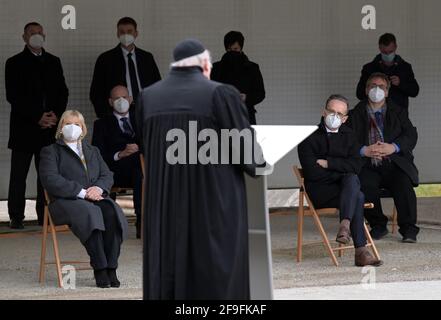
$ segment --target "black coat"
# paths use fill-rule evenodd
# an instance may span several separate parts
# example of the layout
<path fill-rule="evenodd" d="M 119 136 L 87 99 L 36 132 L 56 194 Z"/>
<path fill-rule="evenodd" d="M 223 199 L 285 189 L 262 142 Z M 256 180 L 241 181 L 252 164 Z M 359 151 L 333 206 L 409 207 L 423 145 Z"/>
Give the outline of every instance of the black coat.
<path fill-rule="evenodd" d="M 357 96 L 359 100 L 364 100 L 367 98 L 366 93 L 366 84 L 368 79 L 371 74 L 379 72 L 383 73 L 390 77 L 393 76 L 398 76 L 400 79 L 400 85 L 398 86 L 391 85 L 389 96 L 396 104 L 408 110 L 409 102 L 409 97 L 415 98 L 419 92 L 419 86 L 415 78 L 411 65 L 405 61 L 398 55 L 396 56 L 394 64 L 389 67 L 384 64 L 382 60 L 381 55 L 377 55 L 373 61 L 363 66 L 360 79 L 357 88 Z"/>
<path fill-rule="evenodd" d="M 86 200 L 77 198 L 82 188 L 86 189 L 92 186 L 97 186 L 104 190 L 103 196 L 105 200 L 112 204 L 117 213 L 117 216 L 121 227 L 123 239 L 127 238 L 127 221 L 122 210 L 108 195 L 113 184 L 113 176 L 102 158 L 98 149 L 90 145 L 83 140 L 83 151 L 86 161 L 87 167 L 86 171 L 81 160 L 75 152 L 61 140 L 57 140 L 57 142 L 49 146 L 42 148 L 40 156 L 41 158 L 39 170 L 42 185 L 48 193 L 51 199 L 49 207 L 50 212 L 55 224 L 58 225 L 67 224 L 71 226 L 72 231 L 81 241 L 84 244 L 94 230 L 105 230 L 104 221 L 99 207 Z"/>
<path fill-rule="evenodd" d="M 66 108 L 68 97 L 68 89 L 66 85 L 62 67 L 60 59 L 44 50 L 41 57 L 37 57 L 26 47 L 22 52 L 8 59 L 5 66 L 6 99 L 11 104 L 10 123 L 10 132 L 8 148 L 16 150 L 29 151 L 39 151 L 42 147 L 50 144 L 55 141 L 55 137 L 56 127 L 48 129 L 42 129 L 38 124 L 44 112 L 53 111 L 59 119 Z"/>
<path fill-rule="evenodd" d="M 338 183 L 344 175 L 349 173 L 358 174 L 362 167 L 363 162 L 359 153 L 358 143 L 352 130 L 344 124 L 340 128 L 338 133 L 332 133 L 328 135 L 323 121 L 319 124 L 319 129 L 299 145 L 298 150 L 299 159 L 303 170 L 306 188 L 309 195 L 315 206 L 321 207 L 339 195 L 340 191 Z M 319 159 L 328 160 L 328 168 L 326 169 L 316 164 Z"/>
<path fill-rule="evenodd" d="M 255 106 L 263 101 L 265 97 L 265 89 L 262 75 L 258 64 L 251 62 L 245 54 L 240 54 L 227 52 L 223 56 L 221 60 L 213 64 L 213 68 L 211 74 L 211 79 L 223 83 L 233 85 L 240 92 L 247 95 L 245 103 L 247 107 L 250 116 L 250 120 L 254 125 L 255 115 L 256 111 Z"/>
<path fill-rule="evenodd" d="M 127 86 L 126 79 L 126 65 L 123 53 L 120 44 L 114 48 L 101 54 L 96 61 L 93 77 L 90 90 L 90 99 L 94 107 L 97 117 L 100 118 L 112 113 L 112 109 L 109 105 L 108 101 L 111 91 L 115 86 L 120 85 Z M 159 71 L 152 54 L 136 47 L 135 49 L 136 57 L 136 61 L 140 84 L 142 88 L 145 88 L 161 79 Z"/>
<path fill-rule="evenodd" d="M 417 143 L 418 137 L 417 130 L 409 119 L 406 111 L 388 99 L 387 104 L 386 118 L 384 124 L 384 139 L 386 143 L 396 143 L 401 149 L 399 153 L 395 153 L 390 156 L 391 160 L 409 176 L 414 186 L 419 185 L 418 171 L 414 163 L 413 151 Z M 364 146 L 369 146 L 369 118 L 367 110 L 367 100 L 359 103 L 354 109 L 350 111 L 348 124 L 355 132 L 359 145 L 359 150 Z M 364 165 L 370 165 L 371 158 L 364 158 Z"/>
<path fill-rule="evenodd" d="M 115 186 L 122 187 L 130 186 L 131 174 L 133 166 L 140 168 L 140 164 L 139 153 L 133 154 L 118 161 L 113 160 L 115 153 L 124 150 L 127 144 L 139 144 L 139 141 L 136 136 L 131 137 L 124 134 L 119 125 L 118 120 L 115 115 L 111 114 L 95 121 L 93 133 L 92 144 L 99 149 L 104 160 L 114 174 Z M 134 131 L 136 131 L 135 111 L 130 111 L 130 123 Z"/>
<path fill-rule="evenodd" d="M 165 155 L 172 142 L 167 142 L 167 136 L 172 129 L 180 130 L 189 136 L 189 121 L 197 121 L 197 132 L 207 128 L 216 130 L 236 128 L 240 130 L 250 128 L 245 107 L 240 100 L 239 93 L 233 87 L 210 81 L 203 76 L 200 68 L 181 68 L 172 70 L 166 79 L 144 90 L 140 96 L 137 108 L 137 119 L 145 154 L 146 179 L 144 241 L 144 299 L 249 299 L 248 231 L 247 204 L 244 177 L 244 171 L 252 173 L 255 168 L 253 164 L 246 165 L 212 164 L 170 164 Z"/>

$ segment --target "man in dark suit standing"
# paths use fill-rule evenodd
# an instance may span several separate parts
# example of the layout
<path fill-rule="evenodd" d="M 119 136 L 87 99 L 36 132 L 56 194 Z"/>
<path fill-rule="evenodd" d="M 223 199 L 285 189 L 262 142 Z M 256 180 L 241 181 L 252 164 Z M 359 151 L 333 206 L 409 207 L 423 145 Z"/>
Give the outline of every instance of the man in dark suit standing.
<path fill-rule="evenodd" d="M 417 143 L 417 131 L 409 119 L 405 110 L 394 103 L 391 99 L 387 99 L 391 85 L 387 74 L 375 73 L 368 78 L 365 91 L 368 98 L 357 105 L 350 113 L 349 124 L 354 131 L 358 141 L 360 154 L 364 159 L 364 164 L 359 177 L 362 185 L 362 190 L 366 197 L 366 201 L 374 203 L 374 209 L 365 209 L 365 215 L 371 227 L 371 234 L 374 239 L 380 239 L 388 234 L 387 225 L 388 219 L 383 213 L 380 198 L 381 188 L 386 188 L 391 192 L 397 209 L 398 217 L 399 232 L 403 237 L 403 242 L 410 243 L 416 242 L 419 229 L 416 225 L 417 219 L 417 201 L 414 189 L 419 184 L 418 171 L 414 163 L 413 150 Z"/>
<path fill-rule="evenodd" d="M 345 124 L 348 118 L 348 100 L 340 95 L 331 95 L 326 102 L 319 129 L 298 146 L 298 155 L 304 172 L 306 189 L 315 207 L 320 208 L 336 207 L 340 209 L 340 227 L 335 240 L 341 244 L 348 245 L 352 236 L 355 249 L 355 266 L 362 266 L 370 265 L 377 266 L 381 265 L 382 261 L 376 259 L 369 251 L 366 246 L 367 242 L 364 229 L 364 222 L 363 209 L 365 201 L 365 197 L 361 190 L 359 179 L 357 175 L 360 171 L 362 166 L 362 161 L 358 151 L 356 139 L 352 131 Z"/>
<path fill-rule="evenodd" d="M 136 101 L 138 95 L 141 90 L 160 80 L 160 74 L 152 54 L 137 47 L 134 43 L 138 35 L 137 24 L 135 20 L 129 17 L 124 17 L 119 20 L 117 26 L 117 33 L 120 43 L 114 48 L 100 55 L 96 62 L 90 92 L 90 99 L 93 105 L 98 118 L 111 114 L 111 110 L 108 106 L 108 99 L 111 89 L 118 85 L 123 85 L 127 87 L 129 91 L 129 95 L 133 98 L 132 106 Z"/>
<path fill-rule="evenodd" d="M 398 47 L 396 38 L 393 34 L 387 33 L 380 37 L 379 42 L 379 46 L 380 54 L 377 55 L 373 61 L 363 66 L 360 79 L 357 88 L 357 98 L 364 101 L 367 97 L 366 92 L 366 83 L 369 77 L 374 73 L 383 73 L 387 75 L 391 85 L 389 92 L 389 96 L 392 101 L 403 108 L 408 112 L 409 101 L 409 97 L 415 98 L 419 93 L 419 86 L 417 82 L 411 65 L 398 55 L 396 53 Z"/>
<path fill-rule="evenodd" d="M 211 75 L 211 80 L 232 85 L 240 92 L 240 97 L 246 106 L 248 111 L 250 124 L 256 124 L 256 111 L 255 106 L 263 101 L 265 97 L 265 91 L 263 78 L 258 64 L 250 61 L 243 51 L 244 41 L 244 37 L 241 32 L 235 31 L 229 31 L 224 38 L 224 44 L 226 52 L 220 61 L 214 63 Z"/>
<path fill-rule="evenodd" d="M 142 173 L 139 155 L 139 143 L 135 134 L 136 130 L 135 114 L 133 109 L 129 111 L 129 107 L 132 102 L 132 97 L 130 96 L 127 88 L 123 86 L 117 86 L 112 89 L 108 103 L 112 107 L 108 107 L 113 113 L 95 121 L 94 126 L 92 144 L 98 147 L 105 161 L 114 175 L 114 186 L 120 187 L 133 188 L 134 192 L 133 198 L 135 211 L 137 217 L 136 228 L 137 238 L 140 238 Z"/>
<path fill-rule="evenodd" d="M 23 225 L 25 205 L 26 179 L 33 156 L 38 171 L 41 148 L 54 142 L 57 122 L 67 106 L 68 92 L 60 59 L 44 50 L 45 33 L 40 23 L 32 22 L 25 25 L 23 39 L 26 45 L 23 51 L 7 60 L 5 70 L 6 99 L 11 104 L 10 123 L 10 134 L 8 148 L 12 150 L 8 202 L 8 210 L 11 221 L 9 226 L 14 229 L 23 229 Z M 44 193 L 38 176 L 37 181 L 37 201 L 36 208 L 39 224 L 43 225 Z"/>

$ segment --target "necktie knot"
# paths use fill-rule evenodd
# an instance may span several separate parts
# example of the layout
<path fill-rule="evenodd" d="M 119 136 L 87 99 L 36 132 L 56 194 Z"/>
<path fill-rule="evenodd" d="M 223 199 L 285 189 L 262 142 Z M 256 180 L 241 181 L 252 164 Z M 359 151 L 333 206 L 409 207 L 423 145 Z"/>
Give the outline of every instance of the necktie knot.
<path fill-rule="evenodd" d="M 134 133 L 130 125 L 129 126 L 128 118 L 126 117 L 122 117 L 121 119 L 122 125 L 123 123 L 124 134 L 129 136 L 133 136 L 134 134 Z"/>

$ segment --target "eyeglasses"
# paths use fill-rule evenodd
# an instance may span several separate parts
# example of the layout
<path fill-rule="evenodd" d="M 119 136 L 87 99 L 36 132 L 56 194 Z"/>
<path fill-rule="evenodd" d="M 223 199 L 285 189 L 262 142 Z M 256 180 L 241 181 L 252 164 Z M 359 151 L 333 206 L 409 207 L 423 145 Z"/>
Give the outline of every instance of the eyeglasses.
<path fill-rule="evenodd" d="M 370 84 L 368 87 L 369 90 L 373 89 L 377 87 L 383 90 L 384 91 L 385 91 L 389 88 L 385 85 L 382 85 Z"/>
<path fill-rule="evenodd" d="M 326 113 L 329 114 L 335 114 L 341 118 L 342 119 L 348 116 L 346 115 L 348 114 L 344 114 L 332 111 L 333 110 L 327 110 L 329 109 L 325 108 Z"/>

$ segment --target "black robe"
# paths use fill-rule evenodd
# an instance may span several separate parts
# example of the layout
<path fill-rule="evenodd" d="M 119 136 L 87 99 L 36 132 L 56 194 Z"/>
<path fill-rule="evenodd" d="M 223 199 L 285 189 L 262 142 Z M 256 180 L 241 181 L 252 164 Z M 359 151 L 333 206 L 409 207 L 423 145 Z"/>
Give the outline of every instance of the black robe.
<path fill-rule="evenodd" d="M 197 121 L 198 132 L 205 128 L 211 128 L 217 130 L 235 128 L 239 129 L 250 128 L 246 108 L 240 100 L 239 92 L 230 86 L 211 81 L 205 78 L 199 68 L 174 68 L 166 79 L 155 84 L 143 91 L 138 102 L 137 111 L 138 128 L 144 149 L 146 171 L 144 225 L 144 299 L 249 299 L 248 225 L 244 171 L 253 174 L 255 164 L 220 165 L 182 164 L 170 165 L 166 159 L 167 148 L 174 143 L 166 141 L 167 132 L 172 129 L 181 129 L 189 136 L 189 121 Z"/>

